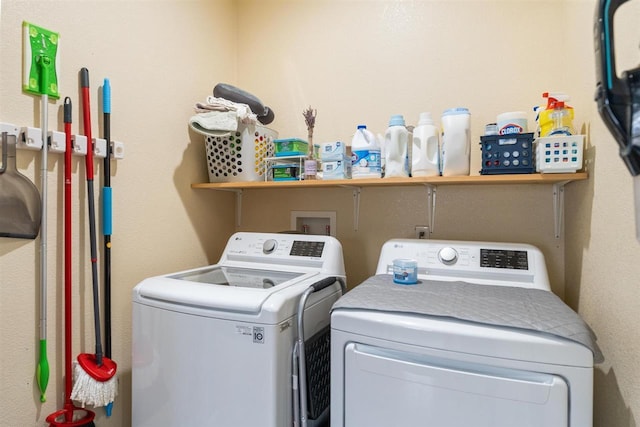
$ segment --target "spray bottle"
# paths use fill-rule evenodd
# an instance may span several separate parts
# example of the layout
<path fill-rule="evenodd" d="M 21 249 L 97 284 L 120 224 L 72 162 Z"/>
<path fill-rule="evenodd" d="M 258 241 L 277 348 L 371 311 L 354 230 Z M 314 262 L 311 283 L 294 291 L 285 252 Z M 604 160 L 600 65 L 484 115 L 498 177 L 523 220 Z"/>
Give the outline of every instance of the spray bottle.
<path fill-rule="evenodd" d="M 561 92 L 545 92 L 542 97 L 547 98 L 547 104 L 545 110 L 541 106 L 536 109 L 538 114 L 537 120 L 538 122 L 538 132 L 540 137 L 565 134 L 570 136 L 573 132 L 573 127 L 572 123 L 574 115 L 574 109 L 566 104 L 569 100 L 569 96 Z"/>

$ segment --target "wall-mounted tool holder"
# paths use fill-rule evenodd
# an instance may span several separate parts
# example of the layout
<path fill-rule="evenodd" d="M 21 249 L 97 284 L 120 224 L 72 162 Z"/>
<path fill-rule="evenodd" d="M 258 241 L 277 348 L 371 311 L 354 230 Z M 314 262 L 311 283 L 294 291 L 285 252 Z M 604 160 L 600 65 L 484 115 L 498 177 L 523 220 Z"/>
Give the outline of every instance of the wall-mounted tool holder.
<path fill-rule="evenodd" d="M 41 150 L 43 146 L 42 130 L 40 128 L 28 127 L 19 127 L 13 124 L 0 122 L 0 132 L 6 132 L 10 135 L 16 136 L 16 148 L 37 151 Z M 66 140 L 65 133 L 60 131 L 49 131 L 47 137 L 47 141 L 50 153 L 64 153 L 66 150 Z M 82 156 L 87 154 L 88 144 L 86 136 L 82 135 L 72 135 L 72 140 L 73 154 Z M 93 138 L 94 156 L 102 159 L 106 157 L 107 149 L 107 140 L 100 138 Z M 124 159 L 125 152 L 124 143 L 119 141 L 111 141 L 111 158 L 115 160 L 120 160 Z"/>
<path fill-rule="evenodd" d="M 53 153 L 64 153 L 66 150 L 66 137 L 64 132 L 56 131 L 48 131 L 48 137 L 49 151 Z"/>
<path fill-rule="evenodd" d="M 42 149 L 43 145 L 42 131 L 40 128 L 26 127 L 22 127 L 20 137 L 18 138 L 16 148 L 21 149 L 25 149 L 34 150 L 38 151 Z"/>

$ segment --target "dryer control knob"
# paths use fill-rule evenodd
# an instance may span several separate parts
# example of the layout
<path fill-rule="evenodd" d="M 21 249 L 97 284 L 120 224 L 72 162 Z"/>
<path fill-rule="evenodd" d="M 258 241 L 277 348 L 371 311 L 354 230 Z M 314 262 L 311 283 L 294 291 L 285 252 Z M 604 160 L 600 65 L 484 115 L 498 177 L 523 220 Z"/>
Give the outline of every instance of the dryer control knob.
<path fill-rule="evenodd" d="M 441 249 L 438 253 L 438 257 L 443 264 L 448 265 L 452 265 L 456 263 L 458 259 L 458 255 L 457 251 L 453 248 L 449 247 L 446 247 Z"/>
<path fill-rule="evenodd" d="M 263 247 L 263 253 L 265 254 L 269 254 L 273 252 L 277 247 L 277 241 L 273 239 L 269 239 L 264 242 Z"/>

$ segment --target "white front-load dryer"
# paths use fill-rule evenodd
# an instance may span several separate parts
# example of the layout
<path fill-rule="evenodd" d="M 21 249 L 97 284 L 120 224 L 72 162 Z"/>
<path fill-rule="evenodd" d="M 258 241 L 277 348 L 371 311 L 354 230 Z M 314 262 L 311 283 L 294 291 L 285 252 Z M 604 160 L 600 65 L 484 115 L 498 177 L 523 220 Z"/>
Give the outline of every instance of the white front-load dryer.
<path fill-rule="evenodd" d="M 331 318 L 331 427 L 423 426 L 435 427 L 591 427 L 592 407 L 594 354 L 600 355 L 588 329 L 579 317 L 550 292 L 544 260 L 540 251 L 531 246 L 480 242 L 393 240 L 383 246 L 376 276 L 355 287 L 334 305 Z M 418 260 L 418 284 L 403 285 L 392 282 L 393 259 Z"/>

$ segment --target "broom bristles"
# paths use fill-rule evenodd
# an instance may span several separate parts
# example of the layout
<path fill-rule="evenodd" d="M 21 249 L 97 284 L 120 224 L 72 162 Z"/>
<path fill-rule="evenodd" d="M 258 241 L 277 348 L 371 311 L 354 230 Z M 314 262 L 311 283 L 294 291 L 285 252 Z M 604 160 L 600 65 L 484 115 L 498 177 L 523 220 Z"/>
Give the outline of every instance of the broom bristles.
<path fill-rule="evenodd" d="M 113 402 L 117 393 L 117 381 L 115 376 L 104 382 L 98 381 L 91 377 L 82 367 L 79 363 L 74 362 L 74 383 L 71 395 L 71 399 L 80 403 L 83 408 L 87 405 L 91 405 L 95 407 L 101 407 L 106 406 L 111 402 Z"/>

